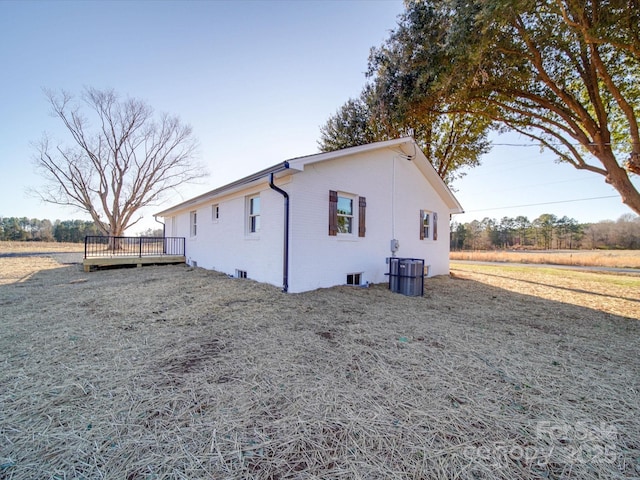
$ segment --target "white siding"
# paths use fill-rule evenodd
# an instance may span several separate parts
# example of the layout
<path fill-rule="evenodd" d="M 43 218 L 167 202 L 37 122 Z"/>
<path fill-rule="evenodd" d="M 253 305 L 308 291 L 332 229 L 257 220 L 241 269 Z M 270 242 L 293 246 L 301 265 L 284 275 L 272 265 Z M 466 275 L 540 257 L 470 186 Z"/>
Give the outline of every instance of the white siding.
<path fill-rule="evenodd" d="M 292 293 L 345 284 L 348 273 L 362 273 L 362 282 L 379 283 L 388 282 L 386 258 L 390 256 L 390 240 L 396 238 L 401 246 L 395 256 L 425 259 L 425 264 L 430 266 L 430 275 L 449 274 L 449 209 L 414 163 L 388 149 L 378 150 L 307 164 L 302 171 L 277 180 L 276 184 L 290 195 L 290 226 L 289 289 Z M 270 189 L 266 179 L 261 185 L 232 194 L 216 197 L 194 206 L 187 206 L 176 214 L 176 236 L 186 237 L 186 255 L 189 263 L 233 275 L 238 270 L 246 270 L 248 278 L 282 287 L 284 200 L 280 194 Z M 330 190 L 366 197 L 366 237 L 358 237 L 358 202 L 355 198 L 353 235 L 328 235 Z M 261 196 L 261 231 L 256 235 L 247 234 L 246 198 L 257 193 Z M 438 240 L 420 239 L 420 213 L 422 209 L 438 213 Z M 189 236 L 189 212 L 194 210 L 198 213 L 197 236 Z M 212 204 L 219 204 L 219 218 L 215 221 L 210 213 Z"/>
<path fill-rule="evenodd" d="M 196 237 L 189 237 L 189 212 L 197 208 L 191 207 L 178 215 L 178 235 L 186 237 L 186 254 L 188 263 L 196 262 L 198 267 L 212 269 L 232 275 L 238 270 L 246 270 L 248 278 L 277 285 L 282 285 L 283 226 L 283 197 L 264 184 L 255 189 L 219 199 L 215 201 L 219 206 L 219 216 L 217 220 L 212 219 L 211 206 L 214 202 L 203 203 L 197 206 L 198 216 L 198 228 Z M 246 197 L 260 193 L 261 200 L 261 228 L 258 234 L 249 234 L 247 228 Z"/>
<path fill-rule="evenodd" d="M 389 150 L 379 151 L 308 165 L 303 172 L 295 175 L 289 189 L 292 212 L 290 270 L 290 292 L 297 292 L 346 283 L 346 274 L 363 272 L 362 282 L 380 283 L 389 280 L 385 274 L 388 270 L 385 259 L 391 255 L 390 242 L 393 237 L 399 240 L 400 248 L 396 255 L 400 257 L 422 258 L 430 268 L 430 275 L 449 274 L 449 216 L 448 209 L 413 163 Z M 366 237 L 357 237 L 357 221 L 352 236 L 328 236 L 329 189 L 366 197 Z M 438 212 L 438 240 L 420 240 L 420 209 Z M 353 207 L 357 218 L 357 201 Z"/>

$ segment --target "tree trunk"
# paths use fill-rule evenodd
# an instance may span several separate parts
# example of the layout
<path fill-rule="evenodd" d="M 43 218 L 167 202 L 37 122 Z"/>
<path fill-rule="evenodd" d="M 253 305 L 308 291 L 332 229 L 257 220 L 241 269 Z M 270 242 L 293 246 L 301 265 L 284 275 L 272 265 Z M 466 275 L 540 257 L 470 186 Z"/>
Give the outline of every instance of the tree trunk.
<path fill-rule="evenodd" d="M 611 184 L 620 194 L 623 203 L 633 210 L 636 214 L 640 215 L 640 192 L 636 189 L 628 175 L 623 169 L 619 167 L 615 169 L 608 169 L 608 174 L 606 178 L 607 183 Z"/>
<path fill-rule="evenodd" d="M 109 242 L 108 251 L 116 251 L 124 249 L 123 243 L 121 238 L 123 234 L 123 228 L 111 228 L 109 234 Z"/>

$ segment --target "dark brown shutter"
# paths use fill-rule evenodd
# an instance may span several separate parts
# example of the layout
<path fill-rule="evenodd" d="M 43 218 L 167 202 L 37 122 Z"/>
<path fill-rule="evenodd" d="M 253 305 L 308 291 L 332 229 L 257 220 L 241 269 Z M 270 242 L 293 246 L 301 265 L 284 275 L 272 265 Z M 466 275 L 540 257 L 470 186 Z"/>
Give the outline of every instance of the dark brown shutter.
<path fill-rule="evenodd" d="M 438 223 L 437 222 L 438 218 L 438 214 L 435 212 L 433 212 L 433 239 L 434 241 L 437 240 L 438 234 L 438 226 L 437 228 Z"/>
<path fill-rule="evenodd" d="M 424 240 L 424 210 L 420 210 L 420 237 L 419 235 L 420 240 Z"/>
<path fill-rule="evenodd" d="M 329 195 L 329 236 L 336 236 L 338 229 L 338 225 L 337 216 L 338 218 L 337 210 L 338 196 L 336 191 L 330 190 Z"/>
<path fill-rule="evenodd" d="M 366 197 L 359 197 L 359 213 L 358 236 L 361 237 L 365 237 L 366 230 L 366 226 L 365 222 L 366 218 Z"/>

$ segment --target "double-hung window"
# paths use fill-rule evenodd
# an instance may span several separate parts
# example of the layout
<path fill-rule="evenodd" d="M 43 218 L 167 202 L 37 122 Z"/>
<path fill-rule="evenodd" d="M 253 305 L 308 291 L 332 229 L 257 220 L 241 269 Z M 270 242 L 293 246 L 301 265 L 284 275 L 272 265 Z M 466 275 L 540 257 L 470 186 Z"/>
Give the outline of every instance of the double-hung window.
<path fill-rule="evenodd" d="M 331 190 L 329 193 L 329 236 L 346 235 L 354 235 L 357 230 L 358 237 L 365 237 L 366 228 L 365 223 L 366 200 L 365 197 L 342 193 Z"/>
<path fill-rule="evenodd" d="M 248 219 L 248 227 L 247 229 L 249 233 L 258 233 L 260 229 L 260 197 L 258 194 L 257 196 L 249 197 L 247 201 Z"/>
<path fill-rule="evenodd" d="M 195 210 L 190 212 L 190 236 L 194 238 L 197 234 L 197 210 L 196 212 Z"/>
<path fill-rule="evenodd" d="M 345 234 L 351 234 L 352 232 L 354 220 L 353 209 L 353 198 L 342 196 L 339 194 L 337 198 L 337 216 L 338 233 Z"/>
<path fill-rule="evenodd" d="M 437 213 L 426 210 L 420 210 L 420 240 L 428 239 L 437 240 L 438 235 L 437 228 Z"/>
<path fill-rule="evenodd" d="M 425 210 L 421 210 L 421 229 L 422 229 L 420 237 L 422 239 L 430 239 L 430 228 L 431 212 Z"/>

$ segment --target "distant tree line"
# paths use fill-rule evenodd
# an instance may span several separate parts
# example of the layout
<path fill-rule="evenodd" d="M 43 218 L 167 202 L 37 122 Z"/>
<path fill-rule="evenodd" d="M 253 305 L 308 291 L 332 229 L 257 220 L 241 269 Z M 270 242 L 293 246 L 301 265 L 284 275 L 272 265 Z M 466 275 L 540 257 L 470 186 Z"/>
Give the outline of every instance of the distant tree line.
<path fill-rule="evenodd" d="M 561 249 L 640 249 L 640 216 L 625 214 L 615 221 L 605 220 L 595 223 L 580 223 L 576 220 L 565 216 L 559 217 L 553 214 L 543 214 L 532 221 L 525 216 L 507 217 L 498 220 L 487 217 L 480 221 L 475 220 L 467 223 L 451 222 L 451 250 L 480 250 L 504 248 Z M 47 219 L 30 219 L 26 217 L 0 217 L 0 241 L 49 241 L 81 243 L 86 235 L 101 235 L 100 231 L 93 221 L 77 220 L 57 220 L 53 222 Z M 144 236 L 163 237 L 163 230 L 149 228 L 138 235 Z"/>
<path fill-rule="evenodd" d="M 56 220 L 53 222 L 47 219 L 30 219 L 26 217 L 4 217 L 0 216 L 0 241 L 40 241 L 82 243 L 86 235 L 102 235 L 99 228 L 93 221 L 77 220 Z M 163 237 L 163 228 L 149 229 L 139 233 L 139 236 L 152 237 Z"/>
<path fill-rule="evenodd" d="M 576 220 L 565 216 L 561 217 L 551 214 L 543 214 L 531 221 L 526 216 L 504 217 L 499 220 L 486 217 L 481 221 L 476 220 L 466 223 L 451 222 L 451 250 L 480 250 L 513 248 L 524 249 L 528 248 L 535 249 L 640 249 L 640 217 L 633 214 L 625 214 L 616 221 L 606 220 L 595 223 L 580 223 Z"/>
<path fill-rule="evenodd" d="M 47 219 L 30 219 L 26 217 L 0 217 L 0 241 L 51 241 L 76 243 L 83 242 L 85 235 L 100 235 L 99 230 L 93 221 L 77 220 L 56 220 L 54 223 Z"/>

